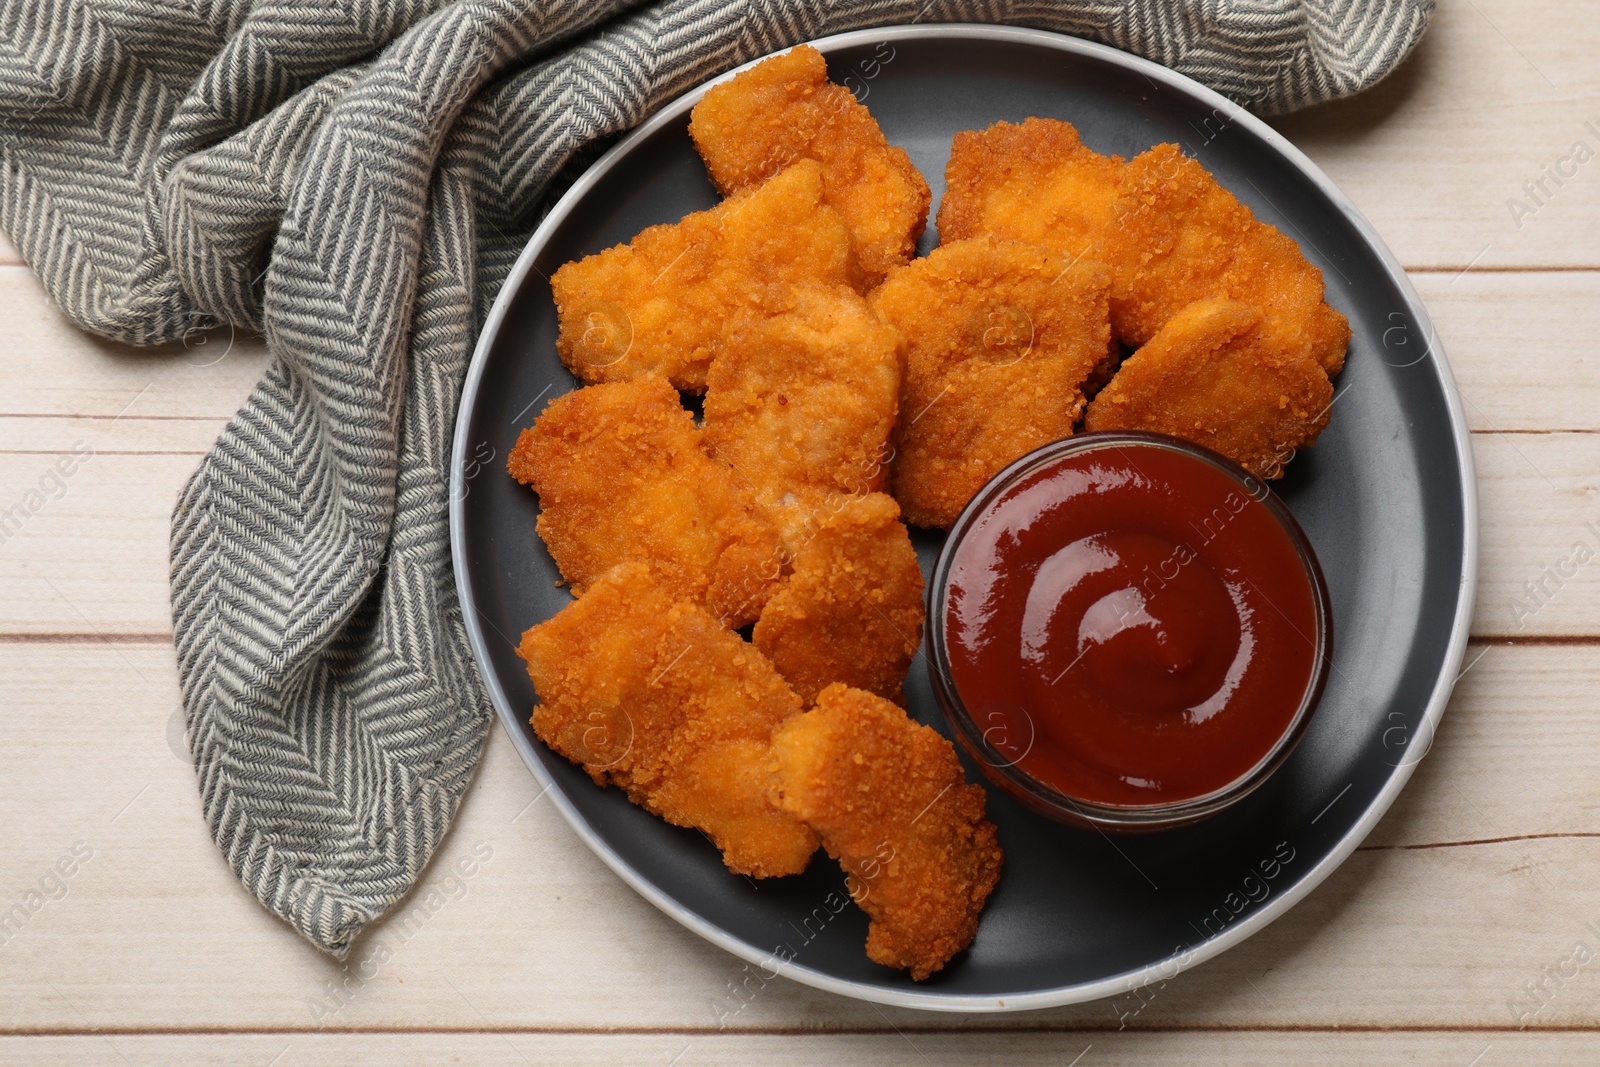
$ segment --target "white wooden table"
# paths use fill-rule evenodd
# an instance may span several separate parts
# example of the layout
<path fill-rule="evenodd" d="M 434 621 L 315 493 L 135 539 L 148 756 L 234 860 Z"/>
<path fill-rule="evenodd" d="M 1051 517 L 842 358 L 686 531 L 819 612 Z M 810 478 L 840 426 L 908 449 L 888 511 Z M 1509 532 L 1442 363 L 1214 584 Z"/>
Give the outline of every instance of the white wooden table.
<path fill-rule="evenodd" d="M 345 967 L 322 957 L 243 892 L 208 837 L 184 749 L 167 599 L 167 518 L 179 487 L 265 366 L 258 340 L 138 351 L 84 337 L 53 307 L 14 249 L 0 238 L 0 512 L 22 502 L 26 520 L 0 532 L 0 914 L 21 903 L 26 920 L 0 929 L 0 1063 L 128 1063 L 817 1064 L 1361 1064 L 1397 1061 L 1461 1066 L 1600 1062 L 1600 338 L 1600 158 L 1565 163 L 1561 185 L 1543 176 L 1580 142 L 1600 153 L 1600 5 L 1551 1 L 1443 0 L 1426 41 L 1402 70 L 1370 94 L 1276 123 L 1356 200 L 1413 274 L 1461 385 L 1479 467 L 1483 522 L 1481 588 L 1467 664 L 1434 749 L 1369 841 L 1303 904 L 1252 940 L 1168 984 L 1118 1031 L 1120 1007 L 1106 1001 L 1021 1015 L 960 1017 L 879 1008 L 775 980 L 718 1026 L 745 966 L 660 915 L 586 851 L 538 789 L 497 727 L 458 822 L 424 881 L 438 907 L 420 924 L 377 926 Z M 1596 555 L 1528 618 L 1512 603 L 1582 542 Z M 472 853 L 484 858 L 470 879 L 447 879 L 446 867 Z"/>

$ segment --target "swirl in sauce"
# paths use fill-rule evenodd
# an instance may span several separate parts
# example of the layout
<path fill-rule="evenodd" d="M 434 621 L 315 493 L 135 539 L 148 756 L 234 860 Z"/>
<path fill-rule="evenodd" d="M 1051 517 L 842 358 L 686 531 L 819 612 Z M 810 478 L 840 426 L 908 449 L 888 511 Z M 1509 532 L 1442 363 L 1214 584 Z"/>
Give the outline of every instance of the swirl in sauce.
<path fill-rule="evenodd" d="M 943 611 L 951 681 L 991 742 L 1022 772 L 1072 798 L 1103 805 L 1165 804 L 1205 796 L 1246 775 L 1269 753 L 1290 725 L 1316 669 L 1318 613 L 1315 592 L 1295 544 L 1268 507 L 1220 470 L 1188 454 L 1158 446 L 1119 444 L 1065 453 L 1008 487 L 973 520 L 952 559 Z"/>

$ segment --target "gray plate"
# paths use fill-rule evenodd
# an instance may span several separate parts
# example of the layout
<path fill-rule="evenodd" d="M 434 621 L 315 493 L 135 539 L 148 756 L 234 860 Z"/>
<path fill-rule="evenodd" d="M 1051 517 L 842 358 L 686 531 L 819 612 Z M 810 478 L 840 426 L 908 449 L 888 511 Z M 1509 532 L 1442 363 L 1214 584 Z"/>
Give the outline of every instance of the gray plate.
<path fill-rule="evenodd" d="M 929 25 L 855 32 L 818 41 L 834 77 L 862 95 L 892 142 L 904 147 L 938 194 L 953 133 L 1034 115 L 1071 120 L 1093 149 L 1130 156 L 1160 141 L 1178 141 L 1262 218 L 1294 237 L 1326 275 L 1328 300 L 1350 317 L 1354 335 L 1328 431 L 1291 465 L 1278 489 L 1313 543 L 1332 588 L 1338 641 L 1328 688 L 1311 729 L 1288 764 L 1241 806 L 1193 828 L 1117 840 L 1047 822 L 991 790 L 988 809 L 1006 853 L 1006 866 L 973 947 L 924 984 L 872 963 L 864 955 L 866 916 L 845 905 L 838 866 L 820 855 L 805 875 L 756 884 L 727 873 L 707 840 L 649 815 L 544 748 L 526 723 L 536 696 L 510 641 L 569 602 L 535 530 L 536 497 L 503 473 L 504 456 L 543 402 L 576 386 L 555 355 L 556 320 L 546 277 L 561 264 L 718 201 L 685 131 L 699 89 L 667 106 L 588 169 L 535 232 L 492 309 L 467 377 L 454 443 L 450 518 L 455 571 L 472 646 L 506 731 L 580 838 L 639 893 L 693 931 L 750 962 L 819 988 L 879 1002 L 946 1010 L 1011 1010 L 1067 1003 L 1126 992 L 1225 950 L 1285 912 L 1350 854 L 1392 802 L 1431 740 L 1464 651 L 1475 586 L 1477 528 L 1475 486 L 1466 426 L 1449 370 L 1414 288 L 1370 225 L 1317 167 L 1263 123 L 1180 74 L 1112 49 L 1037 30 Z M 912 714 L 944 731 L 920 657 L 907 684 Z M 940 538 L 919 534 L 918 551 L 927 568 Z"/>

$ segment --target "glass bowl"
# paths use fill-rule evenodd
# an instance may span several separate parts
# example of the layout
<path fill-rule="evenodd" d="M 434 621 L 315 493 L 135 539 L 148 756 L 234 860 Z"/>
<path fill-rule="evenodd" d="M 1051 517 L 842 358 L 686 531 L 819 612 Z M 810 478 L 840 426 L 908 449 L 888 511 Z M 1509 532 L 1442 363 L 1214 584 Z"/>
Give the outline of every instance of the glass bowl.
<path fill-rule="evenodd" d="M 1041 447 L 1007 466 L 975 495 L 953 525 L 937 559 L 929 587 L 929 669 L 934 691 L 956 738 L 991 782 L 1036 812 L 1065 823 L 1119 832 L 1150 832 L 1189 824 L 1227 809 L 1253 792 L 1286 760 L 1305 731 L 1325 686 L 1332 653 L 1332 611 L 1326 582 L 1312 548 L 1295 519 L 1266 483 L 1234 462 L 1202 446 L 1167 435 L 1135 431 L 1085 433 Z M 1112 804 L 1070 796 L 1019 767 L 1032 743 L 1034 726 L 1028 709 L 1022 709 L 1023 725 L 1012 716 L 989 713 L 981 719 L 968 707 L 952 676 L 946 621 L 952 567 L 970 530 L 1020 481 L 1088 450 L 1109 449 L 1159 449 L 1182 454 L 1187 462 L 1206 465 L 1222 473 L 1273 516 L 1302 563 L 1316 625 L 1311 674 L 1302 692 L 1283 695 L 1296 706 L 1281 734 L 1247 772 L 1205 794 L 1144 804 Z M 1027 728 L 1026 747 L 1017 755 L 1024 724 Z"/>

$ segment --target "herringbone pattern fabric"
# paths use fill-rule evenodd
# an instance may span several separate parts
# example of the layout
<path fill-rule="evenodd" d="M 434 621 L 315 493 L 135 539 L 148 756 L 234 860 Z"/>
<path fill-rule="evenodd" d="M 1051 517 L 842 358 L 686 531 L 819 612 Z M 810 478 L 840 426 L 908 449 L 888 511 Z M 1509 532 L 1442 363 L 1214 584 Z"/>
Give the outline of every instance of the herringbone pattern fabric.
<path fill-rule="evenodd" d="M 204 810 L 220 849 L 255 896 L 324 950 L 342 957 L 355 933 L 409 890 L 448 826 L 483 746 L 491 711 L 469 657 L 450 573 L 446 523 L 448 444 L 466 361 L 488 303 L 538 217 L 559 171 L 684 89 L 733 65 L 806 39 L 872 24 L 945 21 L 1005 22 L 1061 30 L 1133 50 L 1190 74 L 1257 110 L 1278 112 L 1357 91 L 1385 74 L 1422 34 L 1432 0 L 667 0 L 651 5 L 609 0 L 0 0 L 0 219 L 59 304 L 85 328 L 126 343 L 155 344 L 223 323 L 265 331 L 275 361 L 185 488 L 172 519 L 172 597 L 180 672 Z"/>

